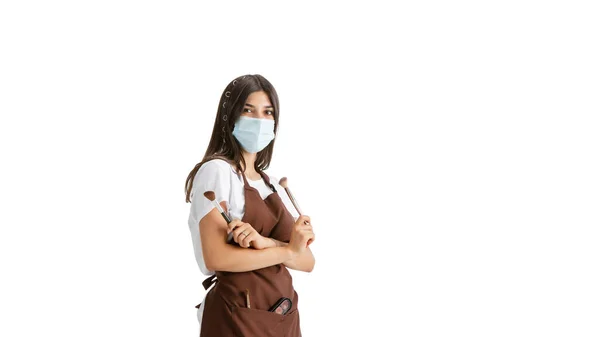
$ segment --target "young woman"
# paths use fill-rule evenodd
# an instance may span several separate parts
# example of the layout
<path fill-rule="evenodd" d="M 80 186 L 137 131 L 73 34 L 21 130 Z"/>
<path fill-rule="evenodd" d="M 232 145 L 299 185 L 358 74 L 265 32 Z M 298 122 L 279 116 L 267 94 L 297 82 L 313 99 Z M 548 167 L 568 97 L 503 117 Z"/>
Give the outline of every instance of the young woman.
<path fill-rule="evenodd" d="M 245 75 L 237 78 L 227 85 L 221 96 L 211 138 L 203 159 L 189 174 L 186 181 L 186 202 L 191 202 L 189 224 L 197 262 L 203 274 L 210 275 L 202 284 L 207 290 L 213 284 L 202 303 L 197 306 L 201 337 L 232 336 L 301 336 L 297 294 L 292 285 L 292 278 L 287 268 L 309 272 L 313 269 L 315 260 L 309 246 L 315 237 L 309 217 L 298 213 L 277 178 L 264 172 L 270 165 L 279 118 L 279 100 L 274 87 L 262 75 Z M 216 200 L 233 220 L 229 225 L 217 209 L 203 194 L 207 191 L 214 191 Z M 227 244 L 227 236 L 233 232 L 233 241 Z"/>

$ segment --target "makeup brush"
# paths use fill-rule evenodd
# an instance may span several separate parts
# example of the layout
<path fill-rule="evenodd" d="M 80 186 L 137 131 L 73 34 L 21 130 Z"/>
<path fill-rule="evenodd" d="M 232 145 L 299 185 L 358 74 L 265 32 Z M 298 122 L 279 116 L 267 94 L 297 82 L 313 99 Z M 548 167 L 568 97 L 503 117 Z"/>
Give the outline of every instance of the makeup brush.
<path fill-rule="evenodd" d="M 210 200 L 213 205 L 217 208 L 227 223 L 228 224 L 232 221 L 230 218 L 223 209 L 219 203 L 215 201 L 215 193 L 212 191 L 206 191 L 205 193 L 204 191 L 204 196 L 209 200 Z M 233 231 L 232 231 L 228 234 L 227 241 L 229 243 L 233 241 Z"/>
<path fill-rule="evenodd" d="M 287 177 L 282 177 L 279 182 L 280 185 L 284 188 L 292 203 L 300 216 L 302 213 L 299 206 L 297 202 L 293 196 L 290 189 L 289 188 L 287 182 Z M 312 239 L 309 239 L 308 243 L 307 241 L 307 247 L 311 242 L 312 244 Z M 305 220 L 305 224 L 308 224 L 307 220 L 306 222 Z"/>
<path fill-rule="evenodd" d="M 296 209 L 299 214 L 301 215 L 302 213 L 298 205 L 289 188 L 288 187 L 287 181 L 287 177 L 282 177 L 279 182 L 279 183 L 285 190 L 292 203 Z"/>

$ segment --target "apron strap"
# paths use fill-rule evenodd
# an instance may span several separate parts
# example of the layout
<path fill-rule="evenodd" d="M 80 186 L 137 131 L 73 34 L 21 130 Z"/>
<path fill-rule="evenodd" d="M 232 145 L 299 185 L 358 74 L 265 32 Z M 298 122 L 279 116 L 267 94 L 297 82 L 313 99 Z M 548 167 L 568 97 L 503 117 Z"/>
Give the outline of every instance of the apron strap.
<path fill-rule="evenodd" d="M 259 171 L 260 175 L 262 176 L 266 183 L 271 189 L 273 192 L 277 192 L 277 191 L 273 185 L 270 181 L 270 180 L 267 174 L 262 171 Z"/>

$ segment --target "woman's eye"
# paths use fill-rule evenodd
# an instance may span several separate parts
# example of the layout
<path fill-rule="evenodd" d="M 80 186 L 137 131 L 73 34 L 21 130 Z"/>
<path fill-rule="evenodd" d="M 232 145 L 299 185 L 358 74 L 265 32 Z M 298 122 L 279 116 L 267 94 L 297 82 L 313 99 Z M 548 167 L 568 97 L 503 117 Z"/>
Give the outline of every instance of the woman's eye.
<path fill-rule="evenodd" d="M 269 110 L 264 111 L 269 115 L 273 115 L 273 111 Z M 248 109 L 244 109 L 243 112 L 246 112 L 251 113 L 252 111 L 251 109 L 247 108 Z"/>

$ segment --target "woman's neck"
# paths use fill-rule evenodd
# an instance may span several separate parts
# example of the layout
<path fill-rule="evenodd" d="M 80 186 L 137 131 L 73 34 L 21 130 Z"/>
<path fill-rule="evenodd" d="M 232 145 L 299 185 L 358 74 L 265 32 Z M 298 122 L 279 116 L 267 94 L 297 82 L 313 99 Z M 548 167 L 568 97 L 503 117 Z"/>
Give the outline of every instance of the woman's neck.
<path fill-rule="evenodd" d="M 247 177 L 251 177 L 255 178 L 258 174 L 255 169 L 254 165 L 256 158 L 256 153 L 249 153 L 245 151 L 242 151 L 242 155 L 246 164 L 245 172 L 244 173 Z"/>

